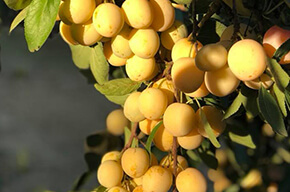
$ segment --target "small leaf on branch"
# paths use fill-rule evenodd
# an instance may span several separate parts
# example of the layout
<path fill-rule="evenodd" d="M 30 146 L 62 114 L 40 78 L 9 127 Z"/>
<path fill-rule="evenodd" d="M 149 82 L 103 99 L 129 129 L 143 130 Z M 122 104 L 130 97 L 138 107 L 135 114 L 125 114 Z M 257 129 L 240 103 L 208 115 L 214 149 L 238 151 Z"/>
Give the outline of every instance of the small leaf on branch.
<path fill-rule="evenodd" d="M 224 117 L 223 118 L 223 119 L 227 119 L 236 113 L 240 108 L 242 104 L 243 103 L 244 103 L 246 99 L 241 93 L 240 91 L 238 95 L 230 106 L 225 113 Z"/>
<path fill-rule="evenodd" d="M 109 66 L 103 52 L 103 48 L 101 43 L 99 43 L 92 49 L 92 53 L 90 59 L 90 68 L 98 84 L 102 85 L 108 81 Z"/>
<path fill-rule="evenodd" d="M 283 56 L 287 54 L 290 50 L 290 38 L 282 44 L 275 52 L 273 56 L 273 58 L 274 58 L 279 62 Z"/>
<path fill-rule="evenodd" d="M 19 14 L 15 17 L 10 26 L 9 33 L 10 33 L 24 20 L 26 16 L 27 11 L 29 7 L 27 7 L 25 8 L 19 12 Z"/>
<path fill-rule="evenodd" d="M 26 7 L 31 3 L 31 0 L 4 0 L 4 1 L 9 8 L 17 11 L 18 10 L 24 9 Z"/>
<path fill-rule="evenodd" d="M 73 63 L 80 69 L 88 69 L 90 66 L 90 59 L 92 54 L 94 54 L 93 48 L 89 47 L 90 46 L 74 45 L 70 45 L 69 48 L 70 46 L 72 57 Z"/>
<path fill-rule="evenodd" d="M 163 121 L 159 121 L 154 127 L 149 136 L 146 143 L 146 150 L 147 150 L 150 155 L 151 153 L 151 147 L 155 134 L 160 126 L 162 125 Z"/>
<path fill-rule="evenodd" d="M 259 90 L 258 103 L 259 110 L 261 114 L 264 118 L 271 126 L 275 132 L 283 136 L 288 136 L 283 119 L 283 117 L 276 102 L 276 101 L 270 93 L 262 86 L 261 87 Z"/>
<path fill-rule="evenodd" d="M 284 71 L 280 64 L 274 59 L 268 59 L 268 62 L 267 62 L 271 72 L 272 73 L 276 83 L 277 83 L 277 85 L 281 91 L 284 91 L 285 87 L 286 88 L 289 83 L 289 78 L 288 74 Z"/>
<path fill-rule="evenodd" d="M 287 115 L 287 111 L 285 101 L 286 100 L 285 95 L 278 87 L 277 84 L 274 84 L 273 86 L 273 90 L 277 101 L 280 109 L 284 117 L 288 116 Z"/>
<path fill-rule="evenodd" d="M 60 1 L 61 0 L 32 0 L 27 11 L 27 13 L 24 22 L 24 28 L 25 36 L 28 46 L 29 51 L 31 52 L 38 51 L 47 39 L 53 28 L 55 23 L 59 7 Z"/>
<path fill-rule="evenodd" d="M 226 129 L 229 136 L 230 140 L 241 145 L 254 149 L 256 148 L 256 146 L 252 139 L 252 137 L 249 132 L 247 128 L 241 127 L 238 125 L 229 124 Z"/>

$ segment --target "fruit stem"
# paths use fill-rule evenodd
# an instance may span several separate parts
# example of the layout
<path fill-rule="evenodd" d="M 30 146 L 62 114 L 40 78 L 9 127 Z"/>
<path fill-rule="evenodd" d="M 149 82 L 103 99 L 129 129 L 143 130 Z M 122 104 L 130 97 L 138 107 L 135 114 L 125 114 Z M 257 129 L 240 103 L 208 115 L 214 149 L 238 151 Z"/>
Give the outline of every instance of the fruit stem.
<path fill-rule="evenodd" d="M 135 138 L 138 125 L 138 123 L 133 123 L 132 129 L 131 130 L 131 134 L 129 139 L 127 143 L 124 147 L 121 152 L 121 154 L 127 149 L 131 147 L 134 137 Z"/>
<path fill-rule="evenodd" d="M 177 191 L 176 187 L 175 182 L 177 175 L 177 137 L 173 137 L 173 144 L 172 148 L 173 164 L 173 174 L 174 178 L 173 187 L 173 192 L 177 192 Z"/>
<path fill-rule="evenodd" d="M 232 0 L 233 4 L 233 8 L 232 9 L 233 14 L 234 18 L 233 16 L 234 28 L 234 32 L 231 39 L 233 42 L 237 40 L 239 31 L 240 30 L 240 26 L 238 21 L 238 17 L 236 7 L 236 1 L 234 0 Z"/>
<path fill-rule="evenodd" d="M 283 0 L 281 1 L 274 7 L 270 10 L 264 13 L 264 15 L 267 15 L 271 13 L 278 8 L 283 4 L 284 4 L 284 1 Z"/>

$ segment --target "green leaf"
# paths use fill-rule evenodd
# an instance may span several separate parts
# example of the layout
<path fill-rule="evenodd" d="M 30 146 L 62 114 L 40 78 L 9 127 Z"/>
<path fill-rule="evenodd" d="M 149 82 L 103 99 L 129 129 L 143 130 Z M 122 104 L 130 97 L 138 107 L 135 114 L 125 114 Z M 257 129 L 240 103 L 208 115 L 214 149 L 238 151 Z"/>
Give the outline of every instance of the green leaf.
<path fill-rule="evenodd" d="M 72 189 L 72 191 L 76 191 L 80 190 L 83 185 L 85 185 L 89 178 L 92 174 L 92 172 L 91 171 L 87 171 L 83 173 L 74 183 Z"/>
<path fill-rule="evenodd" d="M 160 126 L 161 126 L 163 122 L 162 120 L 160 121 L 155 125 L 150 134 L 148 138 L 146 143 L 146 147 L 145 147 L 149 154 L 151 154 L 151 147 L 155 134 Z"/>
<path fill-rule="evenodd" d="M 91 192 L 104 192 L 108 189 L 102 186 L 100 186 L 98 187 Z"/>
<path fill-rule="evenodd" d="M 276 83 L 277 83 L 277 85 L 281 91 L 284 91 L 285 87 L 286 88 L 289 83 L 289 78 L 288 74 L 284 71 L 280 64 L 274 59 L 268 59 L 268 62 L 267 62 L 271 72 L 272 73 Z"/>
<path fill-rule="evenodd" d="M 285 95 L 285 99 L 289 112 L 290 110 L 290 93 L 286 88 L 284 93 Z"/>
<path fill-rule="evenodd" d="M 124 144 L 126 145 L 128 143 L 131 133 L 130 129 L 126 126 L 124 129 Z"/>
<path fill-rule="evenodd" d="M 274 84 L 273 86 L 273 90 L 277 101 L 280 109 L 284 117 L 288 116 L 287 115 L 287 111 L 285 103 L 285 94 L 278 88 L 277 84 Z"/>
<path fill-rule="evenodd" d="M 125 95 L 118 96 L 112 95 L 113 96 L 109 95 L 105 95 L 106 98 L 110 101 L 116 104 L 121 105 L 123 106 L 127 98 L 130 94 L 127 94 Z"/>
<path fill-rule="evenodd" d="M 259 111 L 257 102 L 258 92 L 255 90 L 251 89 L 244 85 L 242 85 L 241 90 L 242 95 L 246 98 L 245 99 L 243 103 L 243 105 L 246 110 L 246 114 L 249 115 L 250 118 L 253 118 L 259 114 Z"/>
<path fill-rule="evenodd" d="M 96 82 L 96 81 L 90 69 L 79 69 L 79 71 L 86 79 L 88 84 L 95 84 Z"/>
<path fill-rule="evenodd" d="M 19 12 L 19 14 L 15 17 L 10 26 L 9 33 L 11 33 L 21 22 L 25 19 L 28 8 L 27 6 L 26 8 L 25 8 Z"/>
<path fill-rule="evenodd" d="M 80 69 L 88 69 L 90 66 L 90 59 L 92 54 L 94 54 L 93 48 L 89 47 L 90 46 L 74 45 L 70 45 L 71 52 L 72 56 L 72 59 L 75 65 Z"/>
<path fill-rule="evenodd" d="M 19 10 L 23 9 L 28 6 L 31 2 L 31 0 L 4 0 L 4 1 L 9 8 L 15 10 Z"/>
<path fill-rule="evenodd" d="M 223 119 L 227 119 L 236 113 L 240 108 L 242 104 L 243 103 L 244 103 L 246 99 L 241 93 L 240 91 L 238 95 L 235 99 L 231 105 L 227 110 L 223 118 Z"/>
<path fill-rule="evenodd" d="M 54 26 L 59 7 L 60 1 L 61 0 L 32 0 L 27 12 L 24 22 L 25 37 L 27 42 L 29 51 L 33 52 L 39 50 L 46 40 L 51 32 Z"/>
<path fill-rule="evenodd" d="M 216 148 L 220 148 L 221 146 L 214 134 L 214 132 L 213 132 L 211 127 L 207 119 L 205 114 L 201 108 L 200 107 L 200 111 L 199 114 L 201 118 L 202 122 L 204 126 L 205 132 L 207 133 L 208 137 L 211 142 Z"/>
<path fill-rule="evenodd" d="M 193 1 L 191 0 L 172 0 L 175 2 L 179 4 L 189 4 Z"/>
<path fill-rule="evenodd" d="M 93 74 L 97 82 L 101 85 L 108 81 L 109 64 L 108 64 L 103 52 L 103 48 L 101 43 L 98 43 L 98 45 L 94 47 L 93 52 L 91 55 L 90 60 L 90 67 Z"/>
<path fill-rule="evenodd" d="M 283 136 L 288 136 L 283 119 L 283 117 L 275 100 L 270 93 L 268 93 L 266 89 L 262 86 L 261 87 L 259 90 L 258 103 L 259 110 L 264 119 L 269 123 L 275 132 Z"/>
<path fill-rule="evenodd" d="M 228 125 L 226 129 L 227 131 L 228 129 L 228 133 L 230 140 L 241 145 L 254 149 L 256 148 L 256 146 L 252 139 L 252 137 L 249 132 L 249 130 L 245 127 L 241 127 L 238 125 L 228 124 Z"/>
<path fill-rule="evenodd" d="M 222 27 L 219 24 L 221 23 L 213 19 L 208 19 L 210 20 L 207 20 L 201 29 L 200 29 L 198 37 L 197 37 L 199 41 L 203 44 L 215 43 L 219 41 L 220 38 L 216 31 L 217 28 Z"/>
<path fill-rule="evenodd" d="M 216 170 L 218 167 L 218 161 L 215 156 L 213 152 L 212 151 L 208 149 L 204 149 L 201 147 L 200 146 L 197 150 L 199 155 L 202 160 L 208 167 Z"/>
<path fill-rule="evenodd" d="M 90 152 L 88 153 L 86 153 L 85 156 L 85 160 L 87 164 L 89 170 L 92 171 L 96 171 L 98 168 L 101 162 L 101 160 L 102 156 L 98 154 Z"/>
<path fill-rule="evenodd" d="M 282 57 L 287 54 L 290 50 L 290 38 L 282 44 L 275 52 L 273 56 L 273 58 L 274 58 L 279 62 Z"/>
<path fill-rule="evenodd" d="M 190 159 L 193 159 L 191 160 L 199 162 L 200 161 L 200 157 L 196 154 L 197 153 L 192 150 L 187 150 L 186 153 Z"/>

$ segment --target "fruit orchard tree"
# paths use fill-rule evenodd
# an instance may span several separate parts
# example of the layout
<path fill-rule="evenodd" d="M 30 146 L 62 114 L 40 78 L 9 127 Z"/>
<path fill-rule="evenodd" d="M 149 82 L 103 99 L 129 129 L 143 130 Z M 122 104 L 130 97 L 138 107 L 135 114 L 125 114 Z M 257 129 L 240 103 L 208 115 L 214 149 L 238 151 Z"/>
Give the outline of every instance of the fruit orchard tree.
<path fill-rule="evenodd" d="M 224 191 L 228 192 L 243 191 L 290 191 L 290 141 L 288 136 L 290 121 L 290 87 L 289 83 L 290 65 L 290 0 L 284 0 L 61 0 L 4 0 L 8 7 L 19 12 L 11 24 L 10 32 L 24 20 L 24 31 L 29 51 L 39 51 L 51 33 L 55 33 L 54 27 L 71 49 L 73 63 L 95 88 L 113 103 L 120 104 L 120 108 L 109 113 L 106 120 L 106 132 L 87 136 L 85 159 L 88 167 L 73 186 L 73 191 L 80 191 L 88 176 L 95 175 L 100 185 L 91 190 L 97 192 L 163 192 L 172 191 L 187 192 Z"/>

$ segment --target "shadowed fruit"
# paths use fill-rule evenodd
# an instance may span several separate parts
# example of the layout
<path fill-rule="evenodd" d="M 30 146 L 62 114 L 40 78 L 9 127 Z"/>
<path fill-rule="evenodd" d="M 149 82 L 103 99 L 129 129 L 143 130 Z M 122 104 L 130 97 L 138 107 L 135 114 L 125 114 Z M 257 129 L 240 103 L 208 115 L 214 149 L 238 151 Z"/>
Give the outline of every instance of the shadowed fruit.
<path fill-rule="evenodd" d="M 109 113 L 106 119 L 106 127 L 109 133 L 114 134 L 112 135 L 118 136 L 122 135 L 124 132 L 124 128 L 130 126 L 130 122 L 125 116 L 123 112 L 123 109 L 116 109 Z"/>

